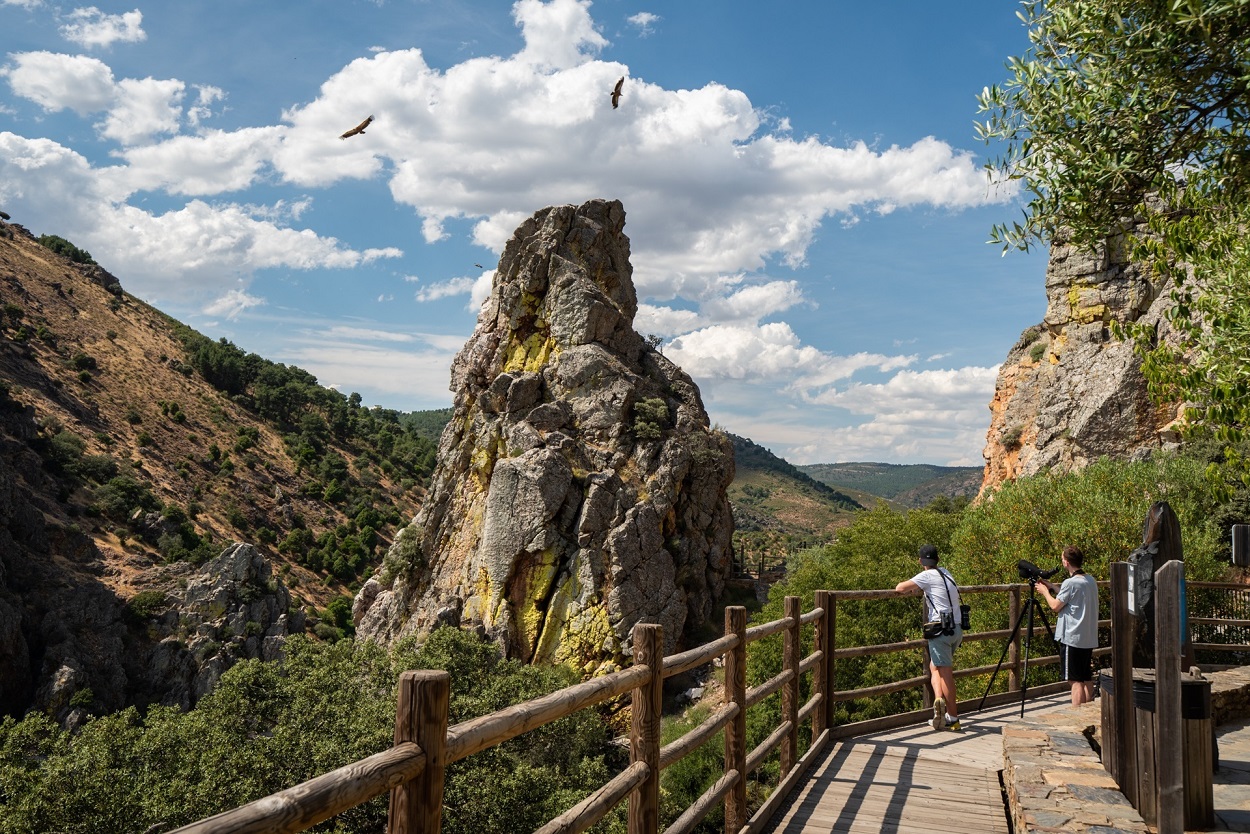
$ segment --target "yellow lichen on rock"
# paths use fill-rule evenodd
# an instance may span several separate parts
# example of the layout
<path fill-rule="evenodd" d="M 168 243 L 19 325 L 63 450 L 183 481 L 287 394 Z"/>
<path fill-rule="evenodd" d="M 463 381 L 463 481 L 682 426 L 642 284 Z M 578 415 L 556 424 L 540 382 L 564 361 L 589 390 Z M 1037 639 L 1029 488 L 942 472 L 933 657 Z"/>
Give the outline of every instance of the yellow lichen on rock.
<path fill-rule="evenodd" d="M 515 344 L 511 349 L 503 370 L 510 373 L 520 372 L 539 373 L 557 352 L 555 342 L 547 332 L 535 332 L 523 341 Z"/>
<path fill-rule="evenodd" d="M 543 628 L 545 613 L 540 607 L 540 603 L 545 599 L 555 578 L 559 557 L 550 549 L 542 552 L 530 568 L 530 575 L 520 609 L 517 613 L 518 625 L 521 630 L 525 645 L 536 646 Z"/>

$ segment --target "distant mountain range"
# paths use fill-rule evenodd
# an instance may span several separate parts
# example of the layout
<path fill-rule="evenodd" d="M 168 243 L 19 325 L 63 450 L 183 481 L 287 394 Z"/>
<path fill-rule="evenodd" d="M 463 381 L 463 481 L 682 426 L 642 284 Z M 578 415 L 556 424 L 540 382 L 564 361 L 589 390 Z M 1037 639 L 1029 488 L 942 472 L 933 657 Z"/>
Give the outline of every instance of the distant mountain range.
<path fill-rule="evenodd" d="M 737 472 L 729 491 L 735 519 L 735 555 L 741 568 L 753 573 L 779 566 L 789 553 L 830 542 L 839 528 L 849 525 L 857 512 L 883 501 L 901 510 L 927 506 L 939 498 L 971 500 L 979 490 L 983 470 L 979 467 L 946 467 L 923 464 L 848 463 L 795 466 L 748 439 L 730 434 L 734 447 Z"/>
<path fill-rule="evenodd" d="M 805 474 L 831 487 L 853 493 L 862 493 L 888 500 L 893 504 L 902 508 L 924 507 L 940 496 L 973 499 L 979 490 L 985 467 L 948 467 L 925 464 L 895 464 L 864 462 L 804 465 L 797 468 Z"/>

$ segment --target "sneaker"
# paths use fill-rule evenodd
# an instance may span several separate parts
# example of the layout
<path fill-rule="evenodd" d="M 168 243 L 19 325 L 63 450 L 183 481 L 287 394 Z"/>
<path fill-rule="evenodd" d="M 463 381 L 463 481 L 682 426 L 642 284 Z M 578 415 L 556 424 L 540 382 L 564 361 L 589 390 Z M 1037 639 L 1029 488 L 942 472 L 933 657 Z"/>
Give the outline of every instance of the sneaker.
<path fill-rule="evenodd" d="M 962 732 L 962 728 L 958 719 L 946 721 L 945 729 L 948 731 Z"/>
<path fill-rule="evenodd" d="M 940 730 L 944 729 L 946 725 L 945 714 L 946 703 L 944 698 L 939 697 L 935 699 L 933 707 L 933 717 L 929 722 L 934 730 Z"/>

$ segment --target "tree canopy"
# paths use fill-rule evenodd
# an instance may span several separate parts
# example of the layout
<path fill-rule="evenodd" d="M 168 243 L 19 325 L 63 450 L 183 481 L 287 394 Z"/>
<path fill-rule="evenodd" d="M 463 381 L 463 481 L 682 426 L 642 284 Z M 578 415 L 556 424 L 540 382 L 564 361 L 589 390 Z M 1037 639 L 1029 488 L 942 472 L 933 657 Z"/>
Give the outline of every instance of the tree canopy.
<path fill-rule="evenodd" d="M 1158 341 L 1152 328 L 1131 327 L 1152 392 L 1160 399 L 1185 402 L 1190 431 L 1208 432 L 1227 444 L 1230 459 L 1250 420 L 1250 252 L 1245 233 L 1250 214 L 1246 199 L 1250 175 L 1250 0 L 1027 0 L 1019 13 L 1029 30 L 1031 49 L 1008 62 L 1009 79 L 984 90 L 979 102 L 986 119 L 976 127 L 986 142 L 1003 141 L 1004 152 L 988 166 L 996 173 L 1022 182 L 1028 195 L 1022 221 L 995 226 L 991 239 L 1009 250 L 1061 238 L 1090 247 L 1137 224 L 1144 230 L 1133 238 L 1135 255 L 1155 269 L 1157 279 L 1171 278 L 1174 305 L 1169 317 L 1180 336 L 1179 345 Z"/>

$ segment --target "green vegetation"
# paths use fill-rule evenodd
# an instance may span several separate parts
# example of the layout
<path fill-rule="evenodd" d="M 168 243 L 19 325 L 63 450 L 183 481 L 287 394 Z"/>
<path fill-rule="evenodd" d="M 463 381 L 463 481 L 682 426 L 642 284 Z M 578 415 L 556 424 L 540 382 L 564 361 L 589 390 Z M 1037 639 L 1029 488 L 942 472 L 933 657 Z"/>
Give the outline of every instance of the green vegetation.
<path fill-rule="evenodd" d="M 56 235 L 43 234 L 37 240 L 40 244 L 54 252 L 64 256 L 77 263 L 90 265 L 96 263 L 88 252 L 76 246 L 66 239 Z"/>
<path fill-rule="evenodd" d="M 417 651 L 407 644 L 389 653 L 373 644 L 342 640 L 332 645 L 298 637 L 289 639 L 282 662 L 243 661 L 224 674 L 218 687 L 189 712 L 154 706 L 144 715 L 134 708 L 89 720 L 77 733 L 66 732 L 41 713 L 0 722 L 0 834 L 58 831 L 67 834 L 107 834 L 173 828 L 261 797 L 390 747 L 393 731 L 396 681 L 404 668 L 441 668 L 452 674 L 451 723 L 459 722 L 571 684 L 568 670 L 530 667 L 501 659 L 494 646 L 458 629 L 442 629 Z M 443 830 L 451 834 L 507 834 L 535 829 L 604 783 L 626 754 L 612 744 L 607 724 L 595 710 L 586 710 L 447 768 Z M 374 832 L 385 829 L 385 795 L 318 827 L 313 831 Z"/>
<path fill-rule="evenodd" d="M 1123 328 L 1121 334 L 1134 338 L 1153 396 L 1165 402 L 1184 402 L 1189 437 L 1208 436 L 1227 444 L 1224 465 L 1250 483 L 1250 462 L 1236 450 L 1250 420 L 1250 239 L 1245 234 L 1250 221 L 1250 110 L 1247 106 L 1245 58 L 1250 42 L 1246 4 L 1211 0 L 1129 4 L 1115 0 L 1028 0 L 1022 9 L 1032 46 L 1025 55 L 1010 60 L 1007 82 L 986 88 L 979 101 L 987 120 L 977 127 L 985 140 L 1005 142 L 1006 153 L 989 166 L 1023 182 L 1030 196 L 1021 222 L 996 226 L 992 235 L 1005 249 L 1064 239 L 1092 249 L 1125 229 L 1125 217 L 1144 220 L 1146 231 L 1127 240 L 1134 257 L 1174 282 L 1169 320 L 1180 336 L 1179 345 L 1157 339 L 1154 325 Z"/>
<path fill-rule="evenodd" d="M 662 398 L 645 398 L 635 403 L 634 408 L 634 423 L 633 427 L 635 435 L 639 440 L 657 440 L 661 438 L 664 430 L 671 425 L 667 404 Z"/>

